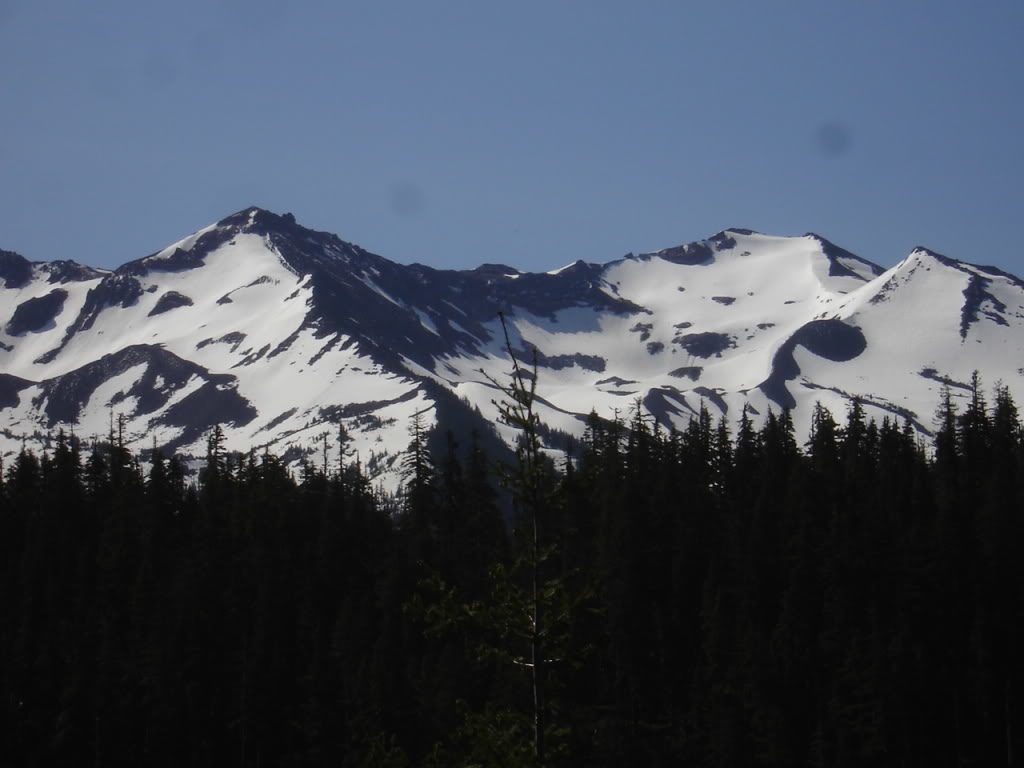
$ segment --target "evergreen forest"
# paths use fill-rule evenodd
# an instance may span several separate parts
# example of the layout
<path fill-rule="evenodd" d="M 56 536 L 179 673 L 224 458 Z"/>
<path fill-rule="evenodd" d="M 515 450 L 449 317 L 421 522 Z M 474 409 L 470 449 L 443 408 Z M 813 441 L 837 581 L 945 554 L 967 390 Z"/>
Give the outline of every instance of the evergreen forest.
<path fill-rule="evenodd" d="M 899 420 L 870 421 L 857 400 L 842 415 L 817 407 L 810 435 L 796 435 L 786 412 L 717 420 L 704 408 L 678 433 L 660 430 L 637 408 L 618 419 L 590 418 L 585 435 L 559 460 L 540 447 L 531 376 L 518 368 L 500 409 L 522 436 L 513 462 L 489 459 L 476 436 L 439 433 L 442 451 L 429 451 L 427 430 L 415 419 L 404 461 L 406 484 L 398 497 L 374 491 L 340 430 L 294 474 L 271 453 L 229 453 L 215 429 L 198 476 L 155 447 L 137 456 L 114 427 L 108 439 L 88 446 L 61 432 L 40 454 L 23 449 L 0 474 L 0 766 L 431 766 L 1007 766 L 1024 761 L 1024 435 L 1016 405 L 1005 386 L 988 393 L 979 378 L 943 391 L 929 440 Z"/>

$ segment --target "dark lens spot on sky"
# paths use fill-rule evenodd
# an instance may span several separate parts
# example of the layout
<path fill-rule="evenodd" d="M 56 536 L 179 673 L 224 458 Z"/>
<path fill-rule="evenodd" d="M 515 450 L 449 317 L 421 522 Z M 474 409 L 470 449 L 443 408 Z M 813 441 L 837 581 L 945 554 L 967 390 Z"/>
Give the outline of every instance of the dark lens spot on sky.
<path fill-rule="evenodd" d="M 422 190 L 417 184 L 410 182 L 400 182 L 391 185 L 388 190 L 388 195 L 391 207 L 395 215 L 403 218 L 417 215 L 422 209 L 424 205 L 424 196 Z"/>
<path fill-rule="evenodd" d="M 817 147 L 825 156 L 836 157 L 846 154 L 851 149 L 852 139 L 849 129 L 845 124 L 839 121 L 830 121 L 819 124 L 815 131 L 815 139 Z"/>

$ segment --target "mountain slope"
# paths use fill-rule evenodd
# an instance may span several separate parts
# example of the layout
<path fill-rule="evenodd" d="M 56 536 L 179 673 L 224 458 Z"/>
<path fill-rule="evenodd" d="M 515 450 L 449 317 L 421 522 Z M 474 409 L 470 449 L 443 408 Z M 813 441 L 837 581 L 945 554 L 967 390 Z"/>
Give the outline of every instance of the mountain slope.
<path fill-rule="evenodd" d="M 745 405 L 755 414 L 791 407 L 799 431 L 806 429 L 814 401 L 841 412 L 852 397 L 863 398 L 873 414 L 906 417 L 927 434 L 942 381 L 965 382 L 974 368 L 1020 395 L 1024 283 L 1000 270 L 969 265 L 920 249 L 887 271 L 813 234 L 792 239 L 730 229 L 701 242 L 599 264 L 579 261 L 548 273 L 531 274 L 498 264 L 461 272 L 397 264 L 325 233 L 304 229 L 293 218 L 250 207 L 111 273 L 68 262 L 34 264 L 11 252 L 0 252 L 0 447 L 7 454 L 62 427 L 87 438 L 106 435 L 114 415 L 124 417 L 127 434 L 146 448 L 154 440 L 186 454 L 203 454 L 205 434 L 216 422 L 224 425 L 230 450 L 266 447 L 295 460 L 344 423 L 363 462 L 391 488 L 398 482 L 395 461 L 408 441 L 407 424 L 417 411 L 435 419 L 440 399 L 447 413 L 461 408 L 466 424 L 496 417 L 494 380 L 507 381 L 509 363 L 497 313 L 507 316 L 513 347 L 524 360 L 537 353 L 542 417 L 548 426 L 578 435 L 591 409 L 606 417 L 641 405 L 667 427 L 681 427 L 704 405 L 734 422 Z"/>

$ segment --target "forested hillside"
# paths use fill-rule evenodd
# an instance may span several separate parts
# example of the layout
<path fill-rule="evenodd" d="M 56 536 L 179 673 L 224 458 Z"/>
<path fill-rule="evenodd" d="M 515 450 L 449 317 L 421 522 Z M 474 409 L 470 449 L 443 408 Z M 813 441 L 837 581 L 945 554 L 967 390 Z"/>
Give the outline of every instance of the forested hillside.
<path fill-rule="evenodd" d="M 41 456 L 25 449 L 2 473 L 0 539 L 0 765 L 393 766 L 533 765 L 570 766 L 1010 765 L 1024 753 L 1024 519 L 1024 443 L 1017 408 L 1004 387 L 990 398 L 976 376 L 970 390 L 947 391 L 937 408 L 935 441 L 926 446 L 908 424 L 867 422 L 857 401 L 845 415 L 817 409 L 811 435 L 795 435 L 787 413 L 715 424 L 706 409 L 681 433 L 653 429 L 641 408 L 612 421 L 592 417 L 585 438 L 555 467 L 531 443 L 528 393 L 512 391 L 505 418 L 525 429 L 517 466 L 495 466 L 478 446 L 448 442 L 447 454 L 432 460 L 420 424 L 411 425 L 404 494 L 394 499 L 373 492 L 340 435 L 295 478 L 271 454 L 229 455 L 215 430 L 197 482 L 157 450 L 136 457 L 113 429 L 109 441 L 85 447 L 62 433 Z"/>

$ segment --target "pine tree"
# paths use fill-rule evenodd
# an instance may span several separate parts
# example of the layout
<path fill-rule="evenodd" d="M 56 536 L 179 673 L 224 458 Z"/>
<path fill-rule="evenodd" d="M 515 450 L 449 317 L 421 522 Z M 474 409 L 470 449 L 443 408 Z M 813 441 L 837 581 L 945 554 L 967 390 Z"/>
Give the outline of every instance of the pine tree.
<path fill-rule="evenodd" d="M 537 378 L 536 350 L 531 373 L 527 374 L 521 367 L 513 351 L 504 316 L 499 314 L 505 334 L 506 345 L 513 367 L 511 383 L 507 386 L 498 385 L 506 398 L 496 404 L 503 422 L 519 431 L 515 466 L 507 477 L 515 500 L 519 506 L 526 529 L 527 550 L 523 559 L 529 581 L 526 594 L 520 594 L 511 582 L 507 583 L 509 603 L 515 609 L 525 606 L 527 623 L 515 633 L 529 642 L 529 661 L 518 661 L 530 670 L 533 717 L 533 735 L 534 757 L 539 766 L 545 765 L 547 758 L 546 740 L 548 704 L 545 697 L 547 678 L 546 641 L 550 633 L 549 618 L 544 612 L 551 602 L 544 597 L 551 596 L 557 585 L 544 579 L 542 568 L 553 553 L 549 545 L 542 545 L 542 529 L 547 511 L 548 468 L 542 457 L 539 433 L 539 416 L 535 410 Z"/>

